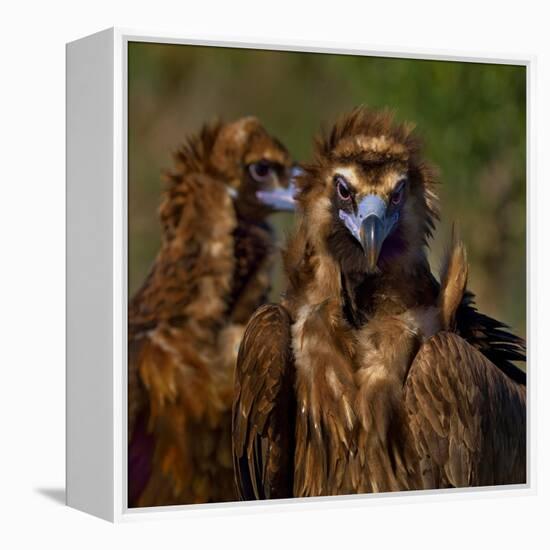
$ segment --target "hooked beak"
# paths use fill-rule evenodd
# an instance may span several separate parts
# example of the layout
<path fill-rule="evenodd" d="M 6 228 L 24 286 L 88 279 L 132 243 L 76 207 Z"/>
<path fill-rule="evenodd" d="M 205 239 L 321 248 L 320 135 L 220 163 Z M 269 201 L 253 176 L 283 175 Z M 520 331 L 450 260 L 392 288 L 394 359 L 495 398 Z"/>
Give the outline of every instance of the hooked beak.
<path fill-rule="evenodd" d="M 297 189 L 295 181 L 298 176 L 302 173 L 302 169 L 295 165 L 291 169 L 288 187 L 284 188 L 280 187 L 270 190 L 262 190 L 256 192 L 256 197 L 265 205 L 276 211 L 295 211 L 295 200 L 294 196 Z"/>
<path fill-rule="evenodd" d="M 361 224 L 359 233 L 360 239 L 360 243 L 367 258 L 369 272 L 373 272 L 376 267 L 384 239 L 383 219 L 382 220 L 374 214 L 370 214 Z"/>
<path fill-rule="evenodd" d="M 383 243 L 391 231 L 398 219 L 398 213 L 396 212 L 389 216 L 387 214 L 387 208 L 385 203 L 381 198 L 376 195 L 368 195 L 359 202 L 356 214 L 350 214 L 342 210 L 339 211 L 339 215 L 348 229 L 361 245 L 364 253 L 367 258 L 368 272 L 370 273 L 375 272 Z"/>

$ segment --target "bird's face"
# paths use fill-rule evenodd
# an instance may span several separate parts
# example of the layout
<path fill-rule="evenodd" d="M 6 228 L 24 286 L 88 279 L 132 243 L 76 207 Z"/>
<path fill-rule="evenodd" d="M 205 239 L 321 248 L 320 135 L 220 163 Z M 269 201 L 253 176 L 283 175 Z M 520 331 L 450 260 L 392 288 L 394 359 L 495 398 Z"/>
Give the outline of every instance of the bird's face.
<path fill-rule="evenodd" d="M 243 169 L 244 174 L 242 183 L 240 187 L 237 203 L 238 208 L 247 208 L 257 214 L 268 214 L 275 211 L 293 211 L 295 207 L 294 192 L 295 192 L 294 177 L 299 173 L 299 168 L 291 163 L 290 157 L 286 151 L 279 148 L 275 142 L 271 146 L 259 148 L 250 152 L 245 158 Z"/>
<path fill-rule="evenodd" d="M 389 114 L 359 109 L 337 122 L 329 135 L 317 141 L 317 157 L 314 163 L 305 167 L 305 174 L 299 178 L 297 200 L 304 214 L 304 222 L 310 241 L 318 248 L 324 249 L 336 259 L 344 272 L 373 274 L 385 271 L 398 263 L 412 265 L 407 255 L 422 255 L 424 246 L 438 216 L 437 197 L 433 189 L 435 177 L 430 167 L 420 160 L 420 146 L 410 127 L 403 125 L 394 125 Z"/>
<path fill-rule="evenodd" d="M 224 127 L 218 137 L 215 150 L 222 158 L 221 164 L 225 169 L 225 176 L 229 183 L 229 191 L 234 200 L 235 208 L 242 217 L 253 219 L 262 219 L 269 214 L 276 211 L 294 211 L 294 190 L 293 177 L 297 170 L 286 148 L 275 138 L 271 136 L 255 118 L 246 117 Z"/>
<path fill-rule="evenodd" d="M 356 258 L 367 273 L 377 272 L 379 261 L 382 255 L 384 260 L 399 253 L 404 247 L 402 228 L 406 226 L 411 213 L 407 201 L 412 200 L 407 164 L 397 162 L 386 165 L 373 166 L 354 164 L 336 166 L 328 175 L 329 180 L 328 185 L 333 188 L 329 191 L 334 230 L 329 238 L 329 242 L 336 245 L 335 251 L 344 252 L 352 258 Z"/>

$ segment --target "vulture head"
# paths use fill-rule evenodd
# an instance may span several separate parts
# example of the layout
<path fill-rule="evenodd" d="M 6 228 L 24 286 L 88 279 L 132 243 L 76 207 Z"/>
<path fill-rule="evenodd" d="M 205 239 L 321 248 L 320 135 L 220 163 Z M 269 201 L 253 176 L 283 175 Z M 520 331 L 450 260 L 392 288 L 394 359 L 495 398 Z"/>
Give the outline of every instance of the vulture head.
<path fill-rule="evenodd" d="M 205 125 L 198 134 L 190 136 L 174 155 L 175 169 L 166 173 L 168 186 L 163 195 L 160 210 L 160 214 L 165 240 L 170 240 L 185 229 L 180 222 L 183 206 L 190 200 L 195 200 L 194 209 L 208 208 L 223 211 L 227 201 L 231 200 L 238 216 L 252 222 L 262 222 L 272 211 L 294 211 L 294 177 L 298 171 L 285 147 L 275 138 L 268 133 L 255 117 L 245 117 L 230 123 L 217 123 Z M 222 182 L 227 192 L 221 195 L 210 185 L 212 181 Z M 186 190 L 191 178 L 194 183 L 194 197 L 189 197 Z"/>
<path fill-rule="evenodd" d="M 245 117 L 234 122 L 219 126 L 212 147 L 211 161 L 213 171 L 227 183 L 229 193 L 233 199 L 238 214 L 245 218 L 260 219 L 275 211 L 292 211 L 294 207 L 293 193 L 295 189 L 291 182 L 295 169 L 288 151 L 277 139 L 270 135 L 255 117 Z"/>
<path fill-rule="evenodd" d="M 303 212 L 309 240 L 332 255 L 345 273 L 363 273 L 372 274 L 384 272 L 394 262 L 406 264 L 411 255 L 421 253 L 434 227 L 434 222 L 438 217 L 437 197 L 434 191 L 435 176 L 432 169 L 421 160 L 419 139 L 413 134 L 412 126 L 405 124 L 394 124 L 390 112 L 371 112 L 365 108 L 358 108 L 335 124 L 331 131 L 317 140 L 315 162 L 305 167 L 305 175 L 299 179 L 300 192 L 296 198 Z"/>

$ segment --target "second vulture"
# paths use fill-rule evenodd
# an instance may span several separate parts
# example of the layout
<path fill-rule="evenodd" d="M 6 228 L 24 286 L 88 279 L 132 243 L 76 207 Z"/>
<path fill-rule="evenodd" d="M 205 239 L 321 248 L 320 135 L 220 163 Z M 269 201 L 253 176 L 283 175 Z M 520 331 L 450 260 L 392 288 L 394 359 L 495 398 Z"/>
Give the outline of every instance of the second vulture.
<path fill-rule="evenodd" d="M 250 315 L 265 301 L 270 287 L 270 273 L 276 248 L 273 229 L 265 220 L 272 211 L 292 209 L 291 159 L 285 147 L 265 130 L 256 118 L 246 117 L 230 123 L 206 125 L 198 135 L 190 137 L 175 156 L 176 165 L 168 177 L 159 212 L 162 228 L 161 246 L 148 277 L 129 303 L 128 466 L 128 502 L 131 507 L 201 503 L 236 500 L 231 455 L 231 410 L 234 367 L 239 343 Z"/>
<path fill-rule="evenodd" d="M 467 264 L 464 246 L 455 239 L 439 281 L 432 275 L 425 250 L 439 212 L 434 172 L 422 159 L 419 140 L 408 125 L 394 123 L 390 114 L 358 109 L 339 121 L 317 144 L 315 160 L 298 180 L 299 225 L 289 242 L 284 258 L 289 287 L 280 305 L 261 306 L 247 326 L 237 361 L 233 415 L 233 448 L 236 482 L 241 500 L 525 483 L 526 476 L 526 374 L 512 362 L 525 360 L 525 341 L 509 333 L 503 324 L 477 311 L 467 285 Z"/>

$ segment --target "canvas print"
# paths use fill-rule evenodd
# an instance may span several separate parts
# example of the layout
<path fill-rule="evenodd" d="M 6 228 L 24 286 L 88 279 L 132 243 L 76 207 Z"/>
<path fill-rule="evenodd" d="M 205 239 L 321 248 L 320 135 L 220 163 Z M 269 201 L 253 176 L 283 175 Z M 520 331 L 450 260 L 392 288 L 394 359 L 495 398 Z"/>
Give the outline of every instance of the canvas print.
<path fill-rule="evenodd" d="M 128 506 L 140 507 L 526 484 L 526 68 L 522 66 L 132 42 L 128 45 Z"/>

